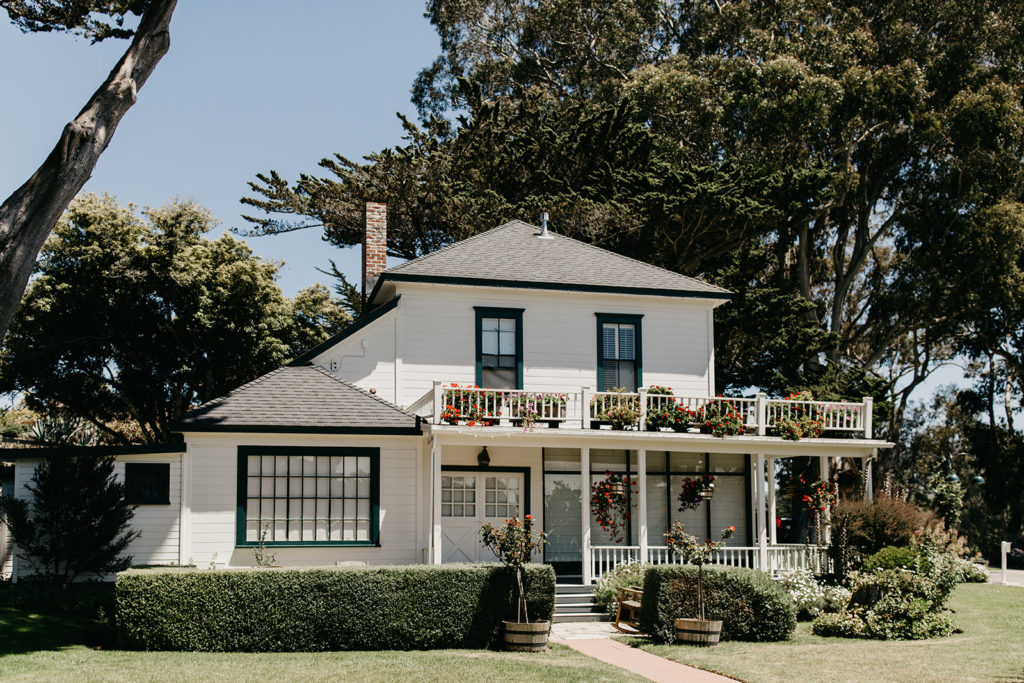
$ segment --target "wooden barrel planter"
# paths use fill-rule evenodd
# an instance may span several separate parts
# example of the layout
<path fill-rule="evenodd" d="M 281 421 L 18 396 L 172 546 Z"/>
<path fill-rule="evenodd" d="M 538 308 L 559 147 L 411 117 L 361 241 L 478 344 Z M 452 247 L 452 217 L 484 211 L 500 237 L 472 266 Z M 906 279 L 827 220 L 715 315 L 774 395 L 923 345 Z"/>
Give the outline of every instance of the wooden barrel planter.
<path fill-rule="evenodd" d="M 550 621 L 541 621 L 526 623 L 504 621 L 504 640 L 506 649 L 513 651 L 530 652 L 541 652 L 546 650 L 550 628 Z"/>
<path fill-rule="evenodd" d="M 680 618 L 674 620 L 676 631 L 677 640 L 681 643 L 697 646 L 712 647 L 719 644 L 723 621 L 717 620 L 704 620 L 688 618 Z"/>

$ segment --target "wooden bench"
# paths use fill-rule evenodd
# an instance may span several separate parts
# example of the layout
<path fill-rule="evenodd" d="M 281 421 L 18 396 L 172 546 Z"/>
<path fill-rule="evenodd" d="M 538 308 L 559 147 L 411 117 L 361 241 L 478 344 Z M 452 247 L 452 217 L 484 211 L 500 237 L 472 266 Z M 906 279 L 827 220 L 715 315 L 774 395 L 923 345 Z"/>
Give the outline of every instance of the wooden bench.
<path fill-rule="evenodd" d="M 621 632 L 634 635 L 640 633 L 640 614 L 643 592 L 638 586 L 620 588 L 616 616 L 613 626 Z"/>

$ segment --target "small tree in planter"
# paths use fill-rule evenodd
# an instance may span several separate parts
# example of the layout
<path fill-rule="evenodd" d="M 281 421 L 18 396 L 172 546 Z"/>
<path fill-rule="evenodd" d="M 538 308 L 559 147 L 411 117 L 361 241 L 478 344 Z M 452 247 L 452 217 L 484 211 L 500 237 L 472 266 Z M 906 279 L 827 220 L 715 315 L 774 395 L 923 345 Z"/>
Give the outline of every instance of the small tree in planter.
<path fill-rule="evenodd" d="M 666 543 L 684 562 L 696 565 L 698 569 L 698 618 L 688 618 L 676 619 L 677 638 L 682 642 L 705 646 L 716 646 L 719 641 L 722 625 L 722 620 L 705 620 L 705 603 L 703 591 L 703 565 L 709 563 L 712 557 L 726 545 L 724 541 L 735 534 L 735 526 L 724 528 L 721 534 L 721 541 L 715 542 L 708 539 L 702 543 L 695 537 L 685 532 L 685 526 L 677 520 L 666 535 Z"/>
<path fill-rule="evenodd" d="M 505 631 L 505 644 L 508 649 L 523 651 L 542 651 L 546 646 L 550 623 L 546 621 L 529 622 L 526 594 L 523 582 L 523 566 L 530 561 L 533 555 L 539 553 L 546 542 L 547 534 L 541 531 L 535 538 L 532 531 L 533 521 L 532 515 L 526 515 L 522 523 L 517 516 L 505 520 L 503 525 L 496 527 L 487 522 L 483 524 L 480 531 L 483 544 L 491 550 L 499 561 L 514 570 L 517 588 L 517 618 L 516 622 L 504 621 Z"/>

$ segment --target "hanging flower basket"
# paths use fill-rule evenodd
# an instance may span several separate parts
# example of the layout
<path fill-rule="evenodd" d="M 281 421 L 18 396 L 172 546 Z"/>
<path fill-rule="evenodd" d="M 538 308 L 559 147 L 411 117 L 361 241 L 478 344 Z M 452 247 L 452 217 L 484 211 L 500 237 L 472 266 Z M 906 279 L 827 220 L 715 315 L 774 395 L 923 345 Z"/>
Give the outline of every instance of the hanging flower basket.
<path fill-rule="evenodd" d="M 688 477 L 683 480 L 682 488 L 678 496 L 678 500 L 680 504 L 679 511 L 694 510 L 698 508 L 701 502 L 710 500 L 714 494 L 715 486 L 715 476 L 706 474 L 696 478 Z"/>
<path fill-rule="evenodd" d="M 627 475 L 608 471 L 604 479 L 592 485 L 591 511 L 596 523 L 607 532 L 615 543 L 620 543 L 624 540 L 625 530 L 630 521 L 632 504 L 631 495 L 637 493 L 636 482 Z"/>

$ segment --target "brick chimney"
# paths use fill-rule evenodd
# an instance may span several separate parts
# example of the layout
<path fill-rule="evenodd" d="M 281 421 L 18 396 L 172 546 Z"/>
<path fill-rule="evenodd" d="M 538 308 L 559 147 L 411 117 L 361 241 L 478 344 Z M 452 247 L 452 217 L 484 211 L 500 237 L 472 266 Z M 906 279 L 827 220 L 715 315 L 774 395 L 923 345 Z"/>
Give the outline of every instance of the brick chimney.
<path fill-rule="evenodd" d="M 367 202 L 365 206 L 364 220 L 362 296 L 365 303 L 372 291 L 380 274 L 386 269 L 386 249 L 387 239 L 386 232 L 387 224 L 385 203 Z"/>

